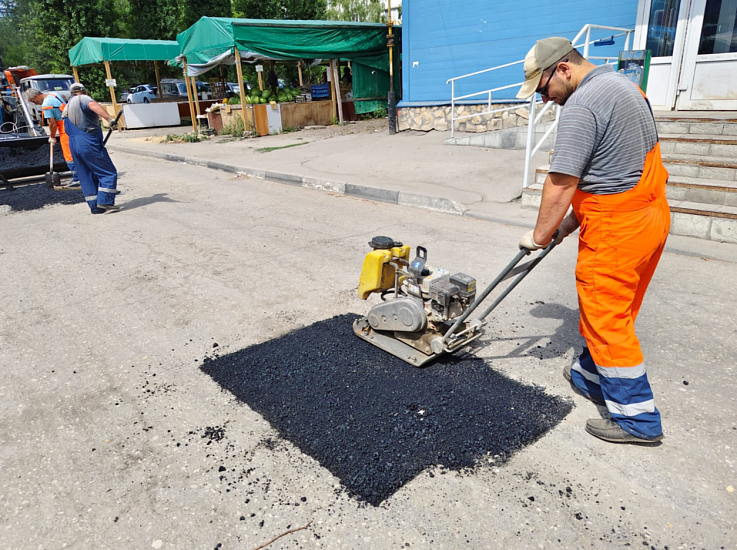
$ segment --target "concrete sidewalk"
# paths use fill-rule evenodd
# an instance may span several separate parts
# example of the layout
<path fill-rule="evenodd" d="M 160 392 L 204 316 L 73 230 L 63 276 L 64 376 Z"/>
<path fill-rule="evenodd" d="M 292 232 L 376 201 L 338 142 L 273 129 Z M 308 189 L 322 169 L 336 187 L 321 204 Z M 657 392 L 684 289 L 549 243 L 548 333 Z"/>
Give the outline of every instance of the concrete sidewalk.
<path fill-rule="evenodd" d="M 196 143 L 161 142 L 161 135 L 183 133 L 182 127 L 114 133 L 107 145 L 110 151 L 202 166 L 257 178 L 390 203 L 416 207 L 524 227 L 534 227 L 537 211 L 523 208 L 518 198 L 521 194 L 524 168 L 524 151 L 443 145 L 451 132 L 428 132 L 408 131 L 389 136 L 384 120 L 371 120 L 339 127 L 335 126 L 247 139 L 218 136 Z M 737 246 L 672 235 L 669 241 L 670 251 L 737 262 Z M 533 169 L 548 162 L 547 153 L 538 153 L 531 164 Z M 124 178 L 120 188 L 126 188 Z"/>

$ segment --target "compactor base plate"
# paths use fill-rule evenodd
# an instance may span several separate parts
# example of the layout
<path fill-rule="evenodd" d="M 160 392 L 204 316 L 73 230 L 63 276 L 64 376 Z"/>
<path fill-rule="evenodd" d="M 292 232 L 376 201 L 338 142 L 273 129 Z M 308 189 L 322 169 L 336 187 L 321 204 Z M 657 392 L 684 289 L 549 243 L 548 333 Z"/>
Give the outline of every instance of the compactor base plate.
<path fill-rule="evenodd" d="M 446 353 L 434 354 L 428 355 L 409 345 L 402 342 L 394 337 L 393 332 L 388 332 L 376 331 L 370 326 L 367 317 L 362 317 L 353 322 L 353 332 L 360 338 L 399 358 L 408 363 L 417 367 L 423 366 Z"/>

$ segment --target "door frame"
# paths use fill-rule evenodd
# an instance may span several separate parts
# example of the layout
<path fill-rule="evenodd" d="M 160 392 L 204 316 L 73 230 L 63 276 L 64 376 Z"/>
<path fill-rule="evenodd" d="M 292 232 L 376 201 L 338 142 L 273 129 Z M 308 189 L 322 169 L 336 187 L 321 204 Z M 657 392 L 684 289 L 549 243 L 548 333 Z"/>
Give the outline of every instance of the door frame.
<path fill-rule="evenodd" d="M 724 53 L 699 55 L 698 53 L 707 0 L 690 0 L 691 7 L 689 11 L 689 25 L 678 88 L 679 95 L 676 107 L 682 110 L 737 110 L 737 100 L 695 100 L 689 98 L 694 82 L 697 63 L 715 61 L 737 61 L 737 53 Z M 712 101 L 720 102 L 716 107 L 710 105 Z"/>
<path fill-rule="evenodd" d="M 679 82 L 682 71 L 687 39 L 687 33 L 690 23 L 689 18 L 694 0 L 681 0 L 677 20 L 676 33 L 674 41 L 673 55 L 665 57 L 651 57 L 651 66 L 670 64 L 670 70 L 667 88 L 665 105 L 659 106 L 669 110 L 675 109 L 678 92 Z M 653 0 L 639 0 L 634 42 L 635 48 L 644 50 L 646 46 L 650 11 Z"/>

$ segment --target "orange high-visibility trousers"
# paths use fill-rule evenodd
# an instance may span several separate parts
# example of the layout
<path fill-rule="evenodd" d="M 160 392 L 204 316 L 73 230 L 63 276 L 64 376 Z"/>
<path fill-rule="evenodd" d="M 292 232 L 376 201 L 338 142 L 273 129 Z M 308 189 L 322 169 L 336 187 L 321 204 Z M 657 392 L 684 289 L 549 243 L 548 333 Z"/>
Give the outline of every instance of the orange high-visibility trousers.
<path fill-rule="evenodd" d="M 60 140 L 59 138 L 64 158 L 67 163 L 73 162 L 73 158 L 70 150 L 69 143 L 69 138 L 68 134 L 64 131 L 64 121 L 57 121 L 57 126 Z"/>
<path fill-rule="evenodd" d="M 597 398 L 603 398 L 612 417 L 622 428 L 638 437 L 653 438 L 662 434 L 660 415 L 654 405 L 652 392 L 647 377 L 639 341 L 635 332 L 635 322 L 646 291 L 662 253 L 670 227 L 670 212 L 665 194 L 668 174 L 662 163 L 659 143 L 647 155 L 642 175 L 636 187 L 623 193 L 608 195 L 597 195 L 576 191 L 572 206 L 580 225 L 579 252 L 576 270 L 576 277 L 580 314 L 580 331 L 588 347 L 573 367 L 573 383 L 583 391 Z"/>

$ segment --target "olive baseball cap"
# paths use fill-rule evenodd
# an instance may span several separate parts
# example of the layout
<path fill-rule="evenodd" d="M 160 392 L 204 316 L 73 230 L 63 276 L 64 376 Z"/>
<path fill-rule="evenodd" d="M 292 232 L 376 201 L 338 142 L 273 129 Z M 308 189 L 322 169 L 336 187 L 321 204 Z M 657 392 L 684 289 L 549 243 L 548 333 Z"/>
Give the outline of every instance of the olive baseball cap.
<path fill-rule="evenodd" d="M 572 44 L 568 39 L 560 37 L 551 37 L 537 41 L 525 57 L 524 64 L 524 70 L 525 80 L 516 97 L 520 99 L 526 99 L 533 95 L 538 87 L 544 70 L 569 53 L 574 49 Z"/>

